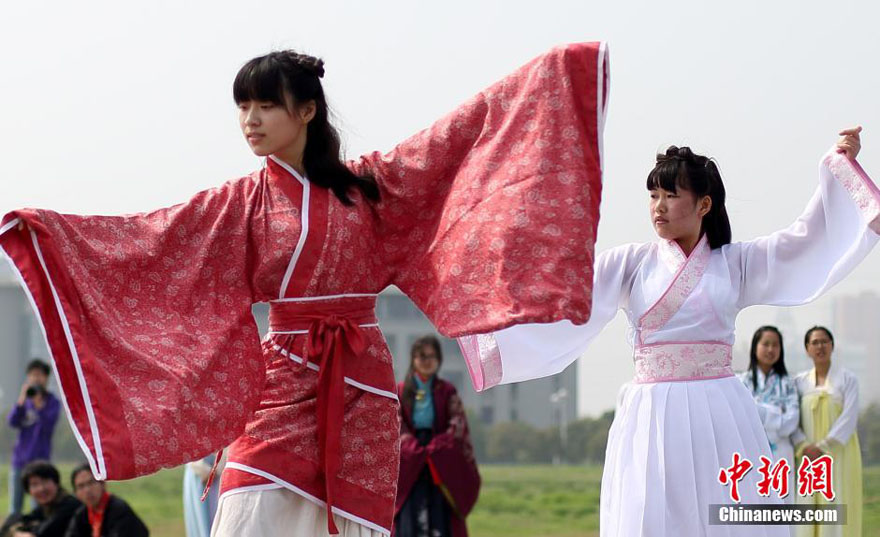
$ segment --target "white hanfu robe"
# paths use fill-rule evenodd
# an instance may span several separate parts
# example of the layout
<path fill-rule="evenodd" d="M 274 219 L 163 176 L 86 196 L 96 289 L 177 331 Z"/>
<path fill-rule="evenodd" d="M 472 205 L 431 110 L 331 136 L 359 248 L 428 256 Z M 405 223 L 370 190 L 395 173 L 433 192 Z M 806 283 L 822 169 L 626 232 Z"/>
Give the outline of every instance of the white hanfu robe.
<path fill-rule="evenodd" d="M 797 503 L 821 507 L 830 503 L 846 505 L 846 525 L 807 525 L 797 526 L 797 537 L 860 537 L 862 533 L 863 511 L 863 486 L 861 453 L 858 440 L 857 427 L 859 407 L 859 384 L 856 374 L 833 362 L 822 385 L 817 387 L 815 367 L 798 375 L 794 379 L 801 401 L 801 428 L 792 436 L 796 447 L 800 453 L 808 443 L 814 443 L 832 458 L 832 485 L 835 499 L 828 502 L 820 492 L 809 496 L 796 496 Z"/>
<path fill-rule="evenodd" d="M 789 491 L 785 498 L 786 503 L 794 503 L 796 482 L 794 452 L 791 437 L 798 428 L 800 421 L 799 395 L 793 379 L 787 375 L 781 376 L 773 370 L 766 376 L 760 367 L 756 367 L 754 373 L 757 386 L 753 384 L 753 373 L 750 369 L 739 375 L 740 380 L 753 396 L 764 429 L 767 435 L 773 457 L 772 461 L 774 464 L 783 459 L 787 461 L 789 469 Z"/>
<path fill-rule="evenodd" d="M 557 373 L 583 354 L 591 340 L 622 308 L 628 320 L 636 374 L 634 380 L 621 389 L 607 447 L 601 494 L 600 531 L 601 537 L 668 536 L 788 536 L 786 526 L 709 525 L 710 504 L 732 504 L 729 486 L 719 483 L 719 470 L 730 467 L 735 452 L 755 465 L 738 485 L 742 503 L 780 502 L 773 491 L 768 499 L 757 494 L 759 456 L 772 456 L 753 398 L 730 368 L 735 319 L 740 309 L 759 304 L 787 306 L 808 303 L 846 276 L 876 245 L 880 228 L 880 192 L 858 164 L 832 151 L 820 163 L 820 185 L 802 215 L 789 227 L 765 237 L 710 249 L 704 236 L 689 257 L 672 241 L 624 245 L 604 252 L 596 259 L 592 318 L 580 327 L 565 321 L 546 325 L 522 325 L 464 340 L 462 349 L 489 371 L 501 370 L 501 383 L 521 381 Z"/>

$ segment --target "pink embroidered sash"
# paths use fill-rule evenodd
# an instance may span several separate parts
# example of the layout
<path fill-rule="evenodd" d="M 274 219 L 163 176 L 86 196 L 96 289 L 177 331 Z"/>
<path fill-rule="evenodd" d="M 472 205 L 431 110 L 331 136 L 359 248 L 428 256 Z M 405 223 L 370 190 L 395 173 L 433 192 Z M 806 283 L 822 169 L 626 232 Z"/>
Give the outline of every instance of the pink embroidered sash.
<path fill-rule="evenodd" d="M 731 365 L 732 357 L 732 346 L 724 343 L 706 342 L 681 342 L 638 346 L 634 349 L 635 383 L 644 383 L 714 379 L 734 376 Z"/>

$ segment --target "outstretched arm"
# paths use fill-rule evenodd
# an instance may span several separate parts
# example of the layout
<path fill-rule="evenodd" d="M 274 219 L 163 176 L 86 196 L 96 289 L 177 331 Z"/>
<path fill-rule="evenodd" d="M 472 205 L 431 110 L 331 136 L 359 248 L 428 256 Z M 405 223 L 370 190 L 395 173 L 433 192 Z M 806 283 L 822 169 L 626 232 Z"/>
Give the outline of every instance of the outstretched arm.
<path fill-rule="evenodd" d="M 856 161 L 851 159 L 859 153 L 861 128 L 843 130 L 837 144 L 822 160 L 820 166 L 820 184 L 803 214 L 789 227 L 765 237 L 728 246 L 732 261 L 739 263 L 740 281 L 740 292 L 738 304 L 740 308 L 758 304 L 788 306 L 807 303 L 815 299 L 850 273 L 867 255 L 877 242 L 880 231 L 880 191 Z"/>

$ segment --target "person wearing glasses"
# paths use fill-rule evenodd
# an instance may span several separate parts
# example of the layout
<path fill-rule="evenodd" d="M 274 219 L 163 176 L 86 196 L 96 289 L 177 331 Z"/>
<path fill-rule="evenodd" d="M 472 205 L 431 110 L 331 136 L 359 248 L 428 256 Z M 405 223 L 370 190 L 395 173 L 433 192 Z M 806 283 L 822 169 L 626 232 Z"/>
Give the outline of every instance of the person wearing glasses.
<path fill-rule="evenodd" d="M 820 493 L 805 497 L 799 494 L 796 498 L 797 503 L 820 504 L 833 503 L 846 505 L 846 524 L 841 526 L 823 525 L 798 525 L 797 536 L 824 537 L 834 536 L 853 537 L 862 536 L 862 465 L 858 437 L 856 433 L 859 404 L 859 392 L 858 379 L 854 373 L 831 361 L 835 341 L 829 329 L 816 325 L 806 332 L 804 342 L 807 353 L 814 363 L 814 368 L 797 375 L 795 382 L 800 397 L 801 427 L 793 436 L 796 452 L 796 459 L 803 466 L 805 458 L 811 461 L 826 454 L 832 457 L 832 483 L 834 498 L 831 503 Z"/>
<path fill-rule="evenodd" d="M 431 334 L 418 338 L 412 345 L 410 365 L 403 382 L 398 384 L 398 395 L 400 399 L 400 470 L 397 493 L 393 534 L 397 537 L 468 537 L 465 519 L 478 499 L 481 480 L 474 455 L 465 410 L 453 384 L 437 376 L 443 360 L 442 348 L 439 339 Z"/>
<path fill-rule="evenodd" d="M 117 496 L 109 493 L 104 482 L 95 479 L 88 464 L 83 464 L 72 470 L 71 481 L 75 495 L 83 504 L 75 514 L 64 537 L 149 537 L 149 531 L 143 522 L 126 502 Z"/>

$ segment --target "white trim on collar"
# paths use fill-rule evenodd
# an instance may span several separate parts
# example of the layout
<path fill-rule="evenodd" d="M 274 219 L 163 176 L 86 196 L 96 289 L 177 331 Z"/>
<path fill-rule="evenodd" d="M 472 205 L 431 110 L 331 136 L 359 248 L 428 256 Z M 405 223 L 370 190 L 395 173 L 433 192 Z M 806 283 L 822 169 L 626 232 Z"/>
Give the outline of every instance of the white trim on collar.
<path fill-rule="evenodd" d="M 279 159 L 273 155 L 269 155 L 269 159 L 276 163 L 290 173 L 295 179 L 301 183 L 303 190 L 302 205 L 300 213 L 301 217 L 301 233 L 294 251 L 291 257 L 280 287 L 278 298 L 284 300 L 289 283 L 306 242 L 309 230 L 310 185 L 309 181 L 297 172 L 293 167 Z"/>

